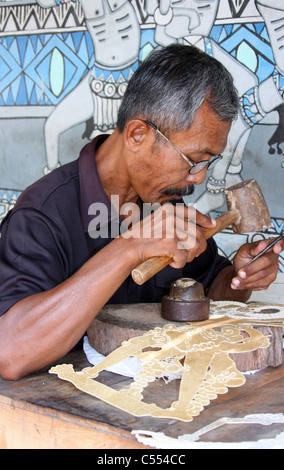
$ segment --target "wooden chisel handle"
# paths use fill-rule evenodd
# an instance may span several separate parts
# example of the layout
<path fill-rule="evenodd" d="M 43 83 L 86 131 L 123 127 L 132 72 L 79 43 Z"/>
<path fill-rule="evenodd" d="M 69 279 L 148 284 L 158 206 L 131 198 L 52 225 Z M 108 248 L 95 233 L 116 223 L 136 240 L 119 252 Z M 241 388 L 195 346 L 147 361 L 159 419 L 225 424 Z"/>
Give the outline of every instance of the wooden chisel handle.
<path fill-rule="evenodd" d="M 150 258 L 142 263 L 132 270 L 132 277 L 135 282 L 139 285 L 143 284 L 162 269 L 172 262 L 172 257 L 162 256 Z M 236 209 L 232 209 L 214 220 L 216 220 L 216 226 L 212 228 L 202 228 L 206 239 L 208 239 L 228 227 L 233 223 L 237 221 L 240 215 Z"/>

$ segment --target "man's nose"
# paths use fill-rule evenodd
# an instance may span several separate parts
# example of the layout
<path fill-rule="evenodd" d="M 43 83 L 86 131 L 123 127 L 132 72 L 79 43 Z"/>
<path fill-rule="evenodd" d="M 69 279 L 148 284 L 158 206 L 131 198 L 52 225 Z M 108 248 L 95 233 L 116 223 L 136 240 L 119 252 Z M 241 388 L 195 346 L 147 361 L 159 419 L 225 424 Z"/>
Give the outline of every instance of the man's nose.
<path fill-rule="evenodd" d="M 198 185 L 203 183 L 206 177 L 206 169 L 208 168 L 206 168 L 197 173 L 192 175 L 192 174 L 189 173 L 186 179 L 187 182 L 189 183 Z"/>

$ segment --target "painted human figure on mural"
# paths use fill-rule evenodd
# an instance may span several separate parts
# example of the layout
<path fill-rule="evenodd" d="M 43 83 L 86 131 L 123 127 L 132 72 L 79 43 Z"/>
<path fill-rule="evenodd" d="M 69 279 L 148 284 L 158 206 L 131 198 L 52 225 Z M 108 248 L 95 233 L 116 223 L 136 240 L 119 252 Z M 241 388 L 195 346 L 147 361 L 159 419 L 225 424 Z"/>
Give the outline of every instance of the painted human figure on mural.
<path fill-rule="evenodd" d="M 278 1 L 272 0 L 263 0 L 257 2 L 257 6 L 260 13 L 265 20 L 266 25 L 269 35 L 273 51 L 275 62 L 275 69 L 273 75 L 274 84 L 272 84 L 272 89 L 274 89 L 274 93 L 278 91 L 281 95 L 282 101 L 278 96 L 275 98 L 276 103 L 280 103 L 275 109 L 279 114 L 279 126 L 268 142 L 270 148 L 268 153 L 273 154 L 277 151 L 279 154 L 283 154 L 279 144 L 284 143 L 284 134 L 283 130 L 284 122 L 283 102 L 284 94 L 284 38 L 283 34 L 284 22 L 284 4 L 279 0 Z"/>
<path fill-rule="evenodd" d="M 56 107 L 47 120 L 45 126 L 45 142 L 47 161 L 45 173 L 47 173 L 59 165 L 58 148 L 59 135 L 73 126 L 91 120 L 94 124 L 94 128 L 90 131 L 95 131 L 92 136 L 97 132 L 109 132 L 115 128 L 117 113 L 128 82 L 133 72 L 138 66 L 138 58 L 140 42 L 140 28 L 134 7 L 128 0 L 80 0 L 84 14 L 86 26 L 93 43 L 95 54 L 95 64 L 73 91 L 68 94 Z M 57 5 L 60 1 L 54 0 L 36 0 L 40 6 L 46 8 Z M 61 0 L 63 4 L 67 0 Z"/>
<path fill-rule="evenodd" d="M 283 104 L 284 85 L 284 70 L 283 66 L 284 60 L 283 14 L 284 8 L 283 0 L 256 0 L 255 4 L 266 24 L 275 61 L 275 72 L 260 84 L 256 75 L 218 45 L 213 39 L 208 39 L 216 18 L 219 0 L 214 0 L 209 3 L 201 0 L 182 0 L 178 1 L 168 0 L 147 0 L 147 12 L 153 16 L 155 21 L 155 41 L 160 45 L 165 46 L 173 42 L 186 42 L 195 45 L 211 54 L 224 64 L 234 77 L 235 83 L 240 99 L 240 110 L 239 117 L 233 124 L 229 135 L 228 144 L 222 160 L 216 164 L 212 174 L 207 181 L 206 189 L 196 202 L 198 209 L 202 212 L 207 213 L 222 206 L 225 201 L 224 191 L 226 187 L 237 183 L 241 180 L 242 160 L 244 149 L 253 126 L 260 121 L 272 110 L 278 109 L 280 118 L 281 113 L 278 107 Z M 279 146 L 278 137 L 279 129 L 269 142 L 271 154 L 275 150 L 273 145 Z"/>
<path fill-rule="evenodd" d="M 281 132 L 283 117 L 283 86 L 284 82 L 283 57 L 284 51 L 282 34 L 284 5 L 282 0 L 256 0 L 255 4 L 266 25 L 275 61 L 275 72 L 260 83 L 256 74 L 224 50 L 209 35 L 215 23 L 220 0 L 145 0 L 145 12 L 153 19 L 155 30 L 155 42 L 162 47 L 174 42 L 194 44 L 223 62 L 233 75 L 240 99 L 241 107 L 239 119 L 233 124 L 224 158 L 217 164 L 207 182 L 206 189 L 196 202 L 199 210 L 205 213 L 218 209 L 224 204 L 224 188 L 241 180 L 243 153 L 252 129 L 255 124 L 262 121 L 265 116 L 273 110 L 279 113 L 279 127 L 268 143 L 271 153 L 280 152 Z M 115 127 L 117 112 L 129 78 L 137 66 L 140 47 L 141 28 L 133 4 L 128 0 L 80 0 L 85 19 L 85 23 L 93 44 L 95 56 L 95 63 L 80 82 L 55 108 L 46 121 L 44 130 L 47 165 L 45 169 L 46 173 L 59 165 L 58 149 L 59 137 L 65 131 L 80 123 L 90 123 L 86 137 L 93 137 L 96 133 L 109 132 Z M 74 0 L 34 0 L 43 8 L 48 8 Z"/>
<path fill-rule="evenodd" d="M 198 209 L 206 213 L 222 206 L 224 202 L 224 188 L 241 180 L 243 152 L 254 123 L 260 122 L 272 109 L 278 110 L 281 123 L 283 97 L 281 91 L 283 52 L 281 48 L 281 20 L 284 8 L 282 0 L 256 0 L 256 5 L 266 24 L 275 60 L 275 73 L 260 84 L 255 73 L 250 70 L 210 39 L 210 34 L 215 22 L 220 0 L 213 0 L 209 3 L 205 0 L 145 0 L 145 12 L 154 19 L 155 31 L 155 43 L 164 46 L 174 42 L 187 42 L 195 45 L 213 55 L 227 66 L 234 77 L 240 98 L 241 110 L 238 120 L 233 124 L 224 158 L 215 167 L 212 175 L 208 178 L 206 190 L 197 201 Z M 45 136 L 45 146 L 47 163 L 45 173 L 49 172 L 59 164 L 58 148 L 59 138 L 63 132 L 82 122 L 87 122 L 87 137 L 94 137 L 96 133 L 109 132 L 115 127 L 117 112 L 129 78 L 138 65 L 141 30 L 134 7 L 129 0 L 80 0 L 85 19 L 85 24 L 92 40 L 95 54 L 95 65 L 80 82 L 56 107 L 46 121 L 44 130 Z M 49 8 L 60 3 L 67 3 L 74 0 L 35 0 L 42 8 Z M 279 148 L 279 128 L 269 143 L 271 153 Z"/>

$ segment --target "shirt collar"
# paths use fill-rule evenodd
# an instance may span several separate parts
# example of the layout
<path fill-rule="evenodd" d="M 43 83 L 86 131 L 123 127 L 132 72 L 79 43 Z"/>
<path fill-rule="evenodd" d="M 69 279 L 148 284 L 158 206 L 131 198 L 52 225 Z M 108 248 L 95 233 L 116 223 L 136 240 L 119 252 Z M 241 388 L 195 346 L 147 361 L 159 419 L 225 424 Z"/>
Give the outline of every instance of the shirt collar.
<path fill-rule="evenodd" d="M 91 221 L 95 217 L 94 213 L 89 214 L 89 209 L 92 204 L 97 203 L 105 204 L 106 210 L 100 214 L 107 214 L 106 220 L 103 220 L 103 223 L 108 223 L 113 219 L 117 220 L 118 216 L 104 190 L 97 169 L 95 159 L 95 153 L 98 148 L 109 136 L 107 135 L 99 135 L 81 150 L 78 163 L 79 167 L 80 200 L 81 208 L 81 217 L 84 231 L 88 233 L 88 228 Z"/>

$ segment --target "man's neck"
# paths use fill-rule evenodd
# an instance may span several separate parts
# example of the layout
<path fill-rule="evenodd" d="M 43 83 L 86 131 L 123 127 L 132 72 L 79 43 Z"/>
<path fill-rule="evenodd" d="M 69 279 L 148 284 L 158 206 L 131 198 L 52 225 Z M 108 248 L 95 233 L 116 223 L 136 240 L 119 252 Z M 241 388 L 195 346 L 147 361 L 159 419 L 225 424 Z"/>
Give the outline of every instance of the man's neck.
<path fill-rule="evenodd" d="M 119 133 L 117 128 L 101 145 L 97 150 L 95 156 L 96 165 L 101 182 L 106 193 L 109 198 L 113 195 L 119 196 L 119 201 L 120 209 L 122 205 L 128 202 L 138 202 L 139 196 L 131 185 L 127 169 L 127 165 L 125 159 L 125 152 L 123 142 L 123 134 Z"/>

